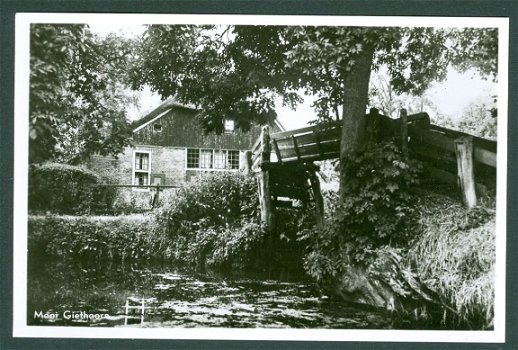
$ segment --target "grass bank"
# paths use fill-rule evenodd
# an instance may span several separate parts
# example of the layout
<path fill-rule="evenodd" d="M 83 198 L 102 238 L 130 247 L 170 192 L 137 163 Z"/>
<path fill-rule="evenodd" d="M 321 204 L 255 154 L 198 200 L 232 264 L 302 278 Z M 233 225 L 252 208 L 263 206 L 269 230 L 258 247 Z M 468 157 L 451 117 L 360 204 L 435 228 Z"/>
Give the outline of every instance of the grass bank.
<path fill-rule="evenodd" d="M 493 199 L 487 199 L 474 209 L 468 210 L 457 200 L 447 196 L 431 193 L 427 193 L 421 197 L 418 208 L 420 233 L 411 244 L 406 256 L 407 262 L 412 269 L 427 286 L 441 294 L 457 312 L 444 312 L 442 323 L 455 327 L 478 329 L 489 329 L 493 327 L 494 299 L 495 229 L 495 213 Z"/>

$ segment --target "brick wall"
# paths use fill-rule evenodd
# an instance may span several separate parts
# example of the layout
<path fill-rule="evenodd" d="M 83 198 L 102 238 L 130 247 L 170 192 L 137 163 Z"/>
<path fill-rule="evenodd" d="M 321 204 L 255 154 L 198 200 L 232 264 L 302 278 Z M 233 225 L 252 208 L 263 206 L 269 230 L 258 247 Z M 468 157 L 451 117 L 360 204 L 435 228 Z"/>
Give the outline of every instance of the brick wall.
<path fill-rule="evenodd" d="M 138 145 L 133 148 L 128 146 L 117 158 L 110 156 L 102 156 L 98 155 L 92 156 L 86 165 L 90 169 L 105 178 L 108 183 L 115 184 L 123 184 L 127 185 L 132 184 L 133 178 L 133 155 L 134 151 L 149 151 L 151 159 L 151 180 L 155 174 L 163 178 L 162 185 L 181 185 L 186 182 L 185 161 L 186 152 L 184 148 L 180 148 L 153 146 L 142 146 Z M 147 190 L 127 188 L 119 188 L 117 198 L 114 205 L 118 208 L 124 208 L 149 209 L 151 201 L 151 192 Z M 161 195 L 162 198 L 167 195 L 174 190 L 164 189 Z"/>
<path fill-rule="evenodd" d="M 149 151 L 151 159 L 151 176 L 156 175 L 162 176 L 164 180 L 163 185 L 180 185 L 186 181 L 185 166 L 185 149 L 181 148 L 150 146 L 142 146 L 138 145 L 134 148 L 128 147 L 119 155 L 117 160 L 115 157 L 98 155 L 92 156 L 86 166 L 98 174 L 107 178 L 109 183 L 118 184 L 132 184 L 133 176 L 133 155 L 134 151 Z"/>

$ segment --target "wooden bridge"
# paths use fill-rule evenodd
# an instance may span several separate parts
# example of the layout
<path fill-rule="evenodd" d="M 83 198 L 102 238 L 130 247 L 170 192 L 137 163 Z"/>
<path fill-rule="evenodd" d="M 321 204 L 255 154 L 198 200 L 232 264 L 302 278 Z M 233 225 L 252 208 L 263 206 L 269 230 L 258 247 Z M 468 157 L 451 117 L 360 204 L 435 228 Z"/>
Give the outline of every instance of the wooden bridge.
<path fill-rule="evenodd" d="M 322 224 L 324 211 L 318 175 L 319 166 L 312 162 L 339 158 L 342 121 L 337 121 L 284 132 L 270 134 L 269 126 L 264 126 L 260 135 L 248 156 L 248 165 L 251 171 L 255 173 L 258 180 L 262 222 L 269 226 L 275 225 L 273 213 L 276 207 L 292 206 L 293 200 L 300 200 L 304 205 L 312 201 L 315 207 L 317 224 Z M 405 109 L 401 111 L 399 119 L 393 119 L 379 114 L 377 109 L 372 109 L 366 116 L 366 136 L 377 141 L 392 138 L 398 139 L 405 155 L 423 160 L 426 165 L 426 173 L 438 180 L 459 186 L 463 195 L 463 199 L 467 206 L 472 207 L 476 205 L 476 193 L 482 193 L 496 184 L 496 142 L 430 124 L 430 118 L 426 112 L 407 116 Z"/>

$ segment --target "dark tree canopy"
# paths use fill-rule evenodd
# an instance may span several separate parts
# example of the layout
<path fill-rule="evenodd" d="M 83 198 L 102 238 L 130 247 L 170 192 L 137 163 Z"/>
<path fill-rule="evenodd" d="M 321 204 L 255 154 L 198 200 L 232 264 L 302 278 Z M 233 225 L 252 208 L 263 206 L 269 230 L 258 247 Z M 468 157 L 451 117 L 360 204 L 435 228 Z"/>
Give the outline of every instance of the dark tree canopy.
<path fill-rule="evenodd" d="M 36 162 L 52 159 L 76 163 L 93 153 L 108 154 L 117 154 L 128 142 L 129 130 L 123 107 L 128 104 L 128 98 L 121 93 L 127 84 L 125 71 L 131 52 L 131 44 L 113 36 L 102 40 L 92 35 L 86 25 L 33 24 L 31 28 L 30 53 L 30 162 Z"/>
<path fill-rule="evenodd" d="M 143 60 L 137 67 L 134 82 L 136 87 L 148 84 L 164 97 L 175 96 L 181 101 L 196 104 L 202 109 L 204 124 L 210 129 L 219 129 L 221 114 L 233 114 L 245 126 L 250 119 L 264 119 L 265 114 L 273 115 L 273 100 L 280 96 L 289 106 L 299 102 L 300 98 L 295 92 L 301 89 L 317 97 L 315 108 L 322 119 L 341 118 L 345 83 L 353 73 L 362 53 L 372 51 L 370 70 L 376 70 L 382 65 L 387 65 L 391 79 L 391 85 L 395 92 L 421 94 L 431 82 L 444 79 L 450 63 L 462 70 L 475 66 L 483 74 L 496 76 L 497 31 L 493 29 L 403 28 L 284 26 L 175 26 L 153 25 L 148 28 L 141 43 L 139 56 Z"/>
<path fill-rule="evenodd" d="M 174 96 L 181 102 L 196 104 L 200 110 L 199 117 L 206 130 L 222 131 L 224 117 L 234 118 L 240 127 L 246 129 L 251 122 L 263 122 L 276 116 L 274 108 L 275 100 L 280 97 L 287 105 L 294 105 L 302 99 L 296 92 L 302 90 L 317 97 L 314 105 L 320 120 L 339 119 L 343 121 L 340 156 L 342 167 L 347 162 L 348 156 L 358 148 L 362 141 L 365 109 L 368 99 L 370 72 L 386 64 L 391 79 L 390 83 L 395 92 L 422 93 L 431 82 L 444 79 L 449 65 L 464 69 L 475 67 L 483 74 L 496 76 L 497 63 L 497 30 L 470 28 L 461 29 L 443 28 L 287 26 L 191 26 L 152 25 L 148 27 L 140 44 L 139 61 L 133 72 L 134 88 L 148 84 L 164 98 Z M 341 186 L 347 176 L 342 168 Z"/>

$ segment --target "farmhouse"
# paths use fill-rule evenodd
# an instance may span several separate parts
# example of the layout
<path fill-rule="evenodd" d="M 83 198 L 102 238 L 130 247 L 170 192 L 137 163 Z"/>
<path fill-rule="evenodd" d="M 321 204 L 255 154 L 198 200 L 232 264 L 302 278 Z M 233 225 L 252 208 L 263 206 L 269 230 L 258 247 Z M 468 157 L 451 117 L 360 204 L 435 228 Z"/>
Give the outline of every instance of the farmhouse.
<path fill-rule="evenodd" d="M 94 156 L 90 159 L 88 167 L 109 179 L 110 183 L 122 185 L 149 185 L 153 184 L 168 185 L 180 185 L 190 181 L 195 177 L 211 172 L 220 171 L 238 171 L 243 164 L 244 151 L 249 150 L 260 135 L 261 125 L 253 125 L 250 130 L 246 132 L 238 129 L 230 117 L 224 120 L 224 132 L 218 135 L 214 133 L 205 134 L 196 116 L 197 109 L 177 103 L 174 99 L 168 99 L 152 111 L 133 123 L 133 147 L 127 147 L 117 158 L 113 157 Z M 274 122 L 271 126 L 273 132 L 284 131 L 280 123 Z M 148 191 L 148 188 L 132 188 L 131 191 Z"/>

